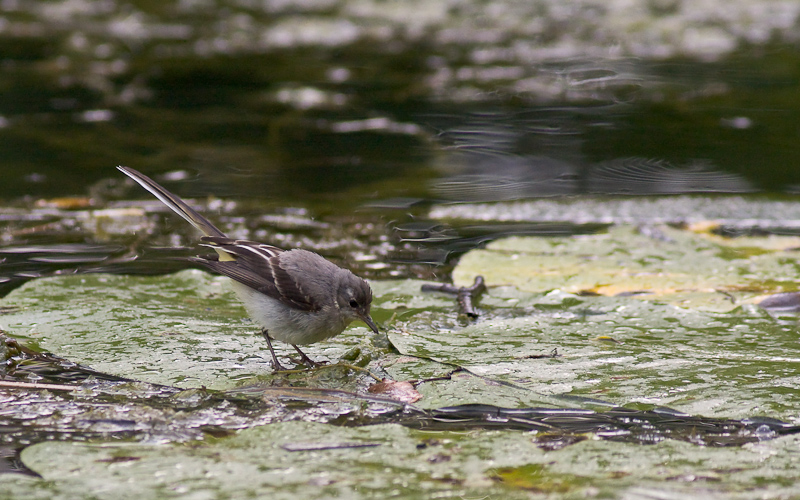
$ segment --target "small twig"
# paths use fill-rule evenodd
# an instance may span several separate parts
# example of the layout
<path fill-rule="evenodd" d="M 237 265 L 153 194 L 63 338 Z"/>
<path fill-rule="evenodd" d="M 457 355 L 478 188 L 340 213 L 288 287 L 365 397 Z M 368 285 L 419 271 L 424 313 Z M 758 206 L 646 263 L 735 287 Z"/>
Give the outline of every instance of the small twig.
<path fill-rule="evenodd" d="M 79 390 L 81 386 L 61 385 L 57 384 L 39 383 L 19 382 L 13 381 L 0 381 L 0 387 L 16 388 L 21 389 L 36 389 L 49 390 L 72 391 Z"/>
<path fill-rule="evenodd" d="M 454 374 L 466 371 L 464 368 L 459 367 L 449 372 L 443 376 L 433 377 L 424 379 L 414 380 L 409 381 L 415 388 L 424 383 L 432 382 L 437 381 L 452 380 L 452 377 Z"/>
<path fill-rule="evenodd" d="M 461 313 L 473 319 L 478 317 L 479 315 L 473 304 L 478 298 L 486 289 L 483 276 L 476 276 L 473 285 L 469 287 L 457 287 L 451 284 L 432 285 L 428 284 L 422 285 L 421 290 L 424 292 L 440 292 L 452 295 L 456 295 Z"/>
<path fill-rule="evenodd" d="M 732 304 L 736 304 L 736 298 L 733 294 L 726 291 L 720 290 L 714 290 L 729 299 Z"/>
<path fill-rule="evenodd" d="M 313 442 L 309 443 L 297 442 L 299 443 L 287 443 L 279 446 L 288 452 L 334 450 L 373 447 L 381 446 L 381 443 L 363 442 L 344 442 L 322 443 Z"/>

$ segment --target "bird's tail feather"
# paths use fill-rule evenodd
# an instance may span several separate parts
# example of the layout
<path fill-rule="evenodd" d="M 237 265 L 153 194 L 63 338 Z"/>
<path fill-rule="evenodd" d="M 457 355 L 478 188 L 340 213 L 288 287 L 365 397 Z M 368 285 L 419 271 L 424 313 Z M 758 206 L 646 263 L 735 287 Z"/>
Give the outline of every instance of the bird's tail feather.
<path fill-rule="evenodd" d="M 207 236 L 225 237 L 226 235 L 181 199 L 164 188 L 148 177 L 133 169 L 123 166 L 117 166 L 118 169 L 138 183 L 171 209 Z"/>

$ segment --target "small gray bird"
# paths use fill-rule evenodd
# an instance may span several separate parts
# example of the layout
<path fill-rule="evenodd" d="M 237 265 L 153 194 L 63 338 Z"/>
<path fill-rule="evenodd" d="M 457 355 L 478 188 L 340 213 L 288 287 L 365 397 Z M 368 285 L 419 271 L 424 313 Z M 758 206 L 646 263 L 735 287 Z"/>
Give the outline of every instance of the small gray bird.
<path fill-rule="evenodd" d="M 275 339 L 291 344 L 300 355 L 303 363 L 312 367 L 318 365 L 297 347 L 317 342 L 339 335 L 353 320 L 362 320 L 374 333 L 379 332 L 370 315 L 372 292 L 368 283 L 348 270 L 339 267 L 315 253 L 300 249 L 285 250 L 266 244 L 229 238 L 222 232 L 178 197 L 168 191 L 148 177 L 131 168 L 118 166 L 119 170 L 134 180 L 205 235 L 201 239 L 203 245 L 213 248 L 219 254 L 212 260 L 198 257 L 191 260 L 231 279 L 234 290 L 254 321 L 259 324 L 272 356 L 275 371 L 286 370 L 278 361 L 270 339 Z"/>

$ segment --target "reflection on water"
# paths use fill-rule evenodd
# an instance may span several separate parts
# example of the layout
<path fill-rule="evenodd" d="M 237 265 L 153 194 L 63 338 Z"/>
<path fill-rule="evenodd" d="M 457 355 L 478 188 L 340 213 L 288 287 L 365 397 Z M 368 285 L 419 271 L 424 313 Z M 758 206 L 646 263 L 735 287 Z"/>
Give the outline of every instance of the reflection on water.
<path fill-rule="evenodd" d="M 3 89 L 0 95 L 0 152 L 2 156 L 0 198 L 84 196 L 89 187 L 114 175 L 112 167 L 120 162 L 149 173 L 187 171 L 182 195 L 272 199 L 277 206 L 312 205 L 342 213 L 366 202 L 401 197 L 493 200 L 592 193 L 635 194 L 695 192 L 785 191 L 800 183 L 796 137 L 798 71 L 795 28 L 800 5 L 773 1 L 633 2 L 569 2 L 456 2 L 452 8 L 420 2 L 400 3 L 387 10 L 382 2 L 228 2 L 155 5 L 151 2 L 5 2 L 0 37 Z"/>
<path fill-rule="evenodd" d="M 592 165 L 570 164 L 562 160 L 545 157 L 491 154 L 485 152 L 481 154 L 460 154 L 451 156 L 446 170 L 450 173 L 432 185 L 432 191 L 444 199 L 458 201 L 499 201 L 570 195 L 653 195 L 699 193 L 736 193 L 751 192 L 755 190 L 751 183 L 739 175 L 713 169 L 700 163 L 682 167 L 673 166 L 663 160 L 636 158 L 624 158 L 602 162 Z"/>
<path fill-rule="evenodd" d="M 149 174 L 182 197 L 190 198 L 231 236 L 315 250 L 371 279 L 407 277 L 445 279 L 456 257 L 490 240 L 513 234 L 585 234 L 615 223 L 693 222 L 695 203 L 655 199 L 649 212 L 619 196 L 752 193 L 791 196 L 800 190 L 800 149 L 797 142 L 800 75 L 796 33 L 800 4 L 770 0 L 705 0 L 696 2 L 594 1 L 483 2 L 396 2 L 390 9 L 382 1 L 124 3 L 108 2 L 3 2 L 0 23 L 0 185 L 1 252 L 0 296 L 27 280 L 59 274 L 98 272 L 153 274 L 185 269 L 187 256 L 198 253 L 196 234 L 124 181 L 113 167 L 123 163 Z M 700 200 L 702 212 L 717 214 L 731 231 L 792 230 L 796 223 L 765 216 L 730 217 L 705 205 L 738 205 L 740 198 Z M 446 203 L 518 200 L 523 205 L 452 208 Z"/>
<path fill-rule="evenodd" d="M 625 158 L 600 163 L 590 170 L 587 183 L 591 193 L 606 194 L 655 194 L 708 193 L 733 193 L 754 191 L 754 189 L 747 180 L 738 175 L 716 170 L 701 163 L 692 164 L 681 168 L 676 168 L 661 160 L 654 160 L 639 158 Z"/>

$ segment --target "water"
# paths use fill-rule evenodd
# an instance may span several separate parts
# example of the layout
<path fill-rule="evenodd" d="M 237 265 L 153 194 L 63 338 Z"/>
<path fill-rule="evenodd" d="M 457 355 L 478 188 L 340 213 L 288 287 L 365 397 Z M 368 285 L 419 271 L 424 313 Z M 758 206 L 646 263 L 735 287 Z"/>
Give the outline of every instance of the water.
<path fill-rule="evenodd" d="M 213 3 L 191 1 L 168 6 L 142 2 L 47 3 L 15 1 L 4 4 L 1 51 L 4 90 L 0 96 L 0 150 L 3 156 L 1 198 L 9 199 L 98 195 L 91 187 L 118 174 L 109 168 L 120 163 L 151 173 L 183 172 L 177 191 L 186 196 L 268 199 L 277 207 L 299 205 L 346 213 L 366 202 L 397 198 L 478 200 L 605 192 L 635 194 L 690 192 L 792 191 L 798 182 L 796 136 L 798 69 L 792 26 L 798 10 L 793 4 L 765 1 L 725 7 L 727 24 L 714 12 L 724 4 L 709 0 L 694 7 L 672 2 L 644 4 L 633 14 L 624 2 L 609 2 L 602 10 L 588 2 L 516 4 L 497 2 L 486 8 L 469 2 L 455 2 L 448 8 L 413 2 L 387 8 L 372 2 Z M 483 13 L 479 29 L 473 15 Z"/>
<path fill-rule="evenodd" d="M 258 238 L 283 237 L 275 242 L 328 249 L 325 255 L 346 261 L 371 277 L 404 276 L 432 277 L 428 268 L 407 262 L 443 264 L 473 245 L 502 234 L 538 231 L 530 226 L 450 233 L 445 243 L 432 220 L 424 251 L 406 245 L 407 226 L 426 222 L 430 202 L 497 201 L 563 196 L 699 193 L 794 193 L 798 184 L 796 132 L 798 69 L 792 20 L 799 14 L 791 4 L 766 1 L 725 7 L 726 23 L 714 12 L 723 5 L 710 0 L 694 7 L 671 2 L 648 3 L 631 13 L 624 2 L 610 2 L 601 9 L 590 3 L 480 4 L 456 1 L 449 8 L 409 2 L 388 8 L 373 2 L 212 3 L 191 1 L 168 6 L 139 2 L 46 3 L 15 1 L 4 3 L 0 37 L 3 90 L 0 96 L 1 199 L 6 201 L 4 238 L 7 246 L 60 245 L 34 262 L 5 255 L 14 272 L 4 271 L 2 279 L 15 281 L 61 269 L 61 244 L 105 245 L 103 227 L 82 227 L 78 210 L 114 207 L 117 201 L 147 196 L 124 186 L 113 165 L 124 164 L 151 174 L 182 196 L 204 199 L 212 195 L 230 203 L 210 207 L 233 220 L 231 227 Z M 170 271 L 178 267 L 147 258 L 141 267 L 109 249 L 94 255 L 115 257 L 117 264 L 102 269 L 123 272 Z M 328 242 L 311 220 L 354 225 Z M 365 248 L 352 248 L 354 231 L 367 247 L 382 246 L 376 259 L 363 259 Z M 119 244 L 125 227 L 113 228 L 112 245 Z M 260 224 L 257 214 L 273 218 Z"/>

